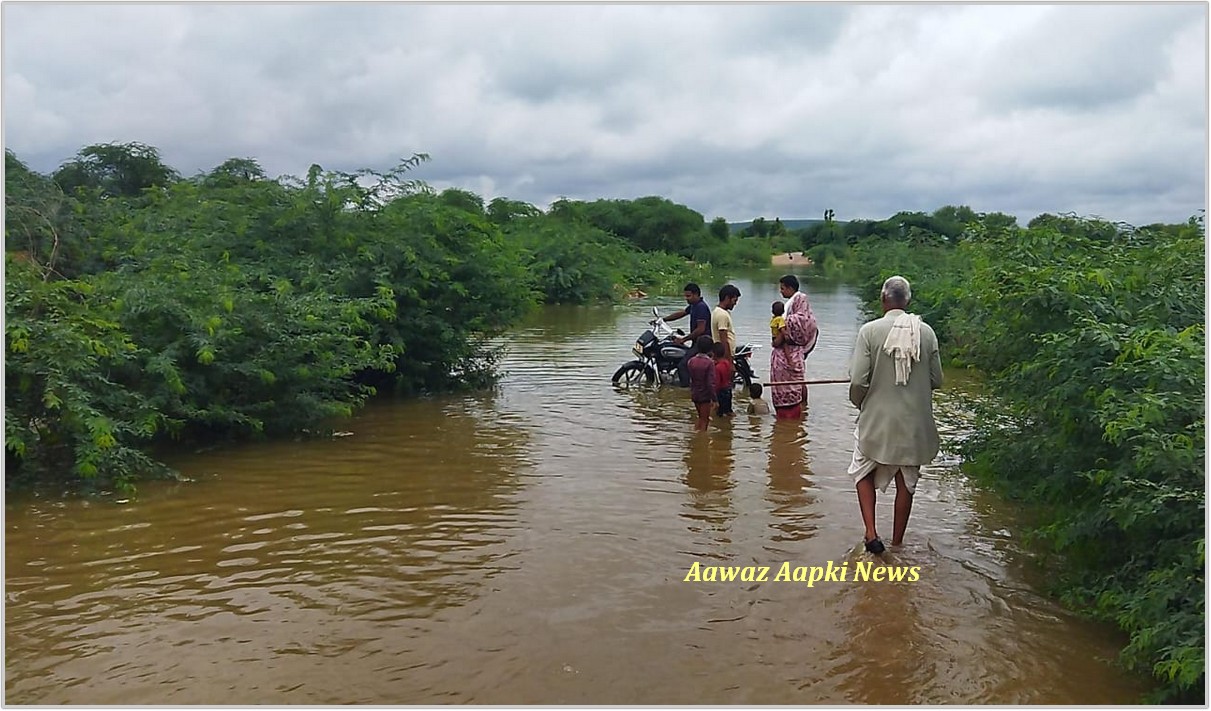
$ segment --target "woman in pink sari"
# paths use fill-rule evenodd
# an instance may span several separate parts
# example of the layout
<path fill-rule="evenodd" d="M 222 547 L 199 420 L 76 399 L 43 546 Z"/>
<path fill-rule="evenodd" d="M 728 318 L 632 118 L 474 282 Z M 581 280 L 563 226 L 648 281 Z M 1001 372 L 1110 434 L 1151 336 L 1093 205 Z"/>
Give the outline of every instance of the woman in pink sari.
<path fill-rule="evenodd" d="M 806 379 L 805 370 L 805 359 L 815 347 L 818 334 L 817 324 L 806 294 L 799 291 L 799 282 L 794 275 L 785 275 L 780 280 L 780 291 L 783 297 L 788 299 L 785 309 L 785 325 L 783 332 L 785 345 L 774 348 L 771 355 L 770 378 L 772 382 L 802 381 Z M 807 385 L 771 386 L 771 398 L 778 418 L 797 419 L 802 417 L 807 398 Z"/>

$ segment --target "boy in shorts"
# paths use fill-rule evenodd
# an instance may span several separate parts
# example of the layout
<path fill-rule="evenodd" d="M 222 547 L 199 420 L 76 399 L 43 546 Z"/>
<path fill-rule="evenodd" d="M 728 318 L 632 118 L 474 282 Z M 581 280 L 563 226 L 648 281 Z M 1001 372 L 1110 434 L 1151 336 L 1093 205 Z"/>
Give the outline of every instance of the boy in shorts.
<path fill-rule="evenodd" d="M 695 406 L 697 417 L 694 431 L 704 431 L 708 429 L 711 409 L 715 399 L 716 368 L 711 354 L 713 342 L 709 335 L 702 335 L 696 342 L 697 353 L 686 361 L 689 375 L 691 399 Z"/>

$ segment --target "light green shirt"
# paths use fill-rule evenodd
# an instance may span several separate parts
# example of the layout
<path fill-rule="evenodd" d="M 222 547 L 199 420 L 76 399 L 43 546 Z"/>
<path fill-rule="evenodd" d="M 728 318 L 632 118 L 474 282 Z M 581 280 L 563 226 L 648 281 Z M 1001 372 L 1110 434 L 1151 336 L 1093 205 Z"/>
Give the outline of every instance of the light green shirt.
<path fill-rule="evenodd" d="M 913 363 L 906 385 L 897 386 L 894 358 L 883 351 L 883 346 L 896 318 L 903 314 L 904 310 L 896 309 L 887 312 L 883 317 L 867 323 L 859 331 L 850 365 L 850 400 L 860 411 L 858 422 L 859 449 L 867 457 L 881 464 L 915 466 L 929 463 L 938 453 L 939 439 L 932 409 L 932 391 L 942 386 L 942 368 L 936 335 L 930 326 L 922 321 L 920 325 L 920 360 Z"/>

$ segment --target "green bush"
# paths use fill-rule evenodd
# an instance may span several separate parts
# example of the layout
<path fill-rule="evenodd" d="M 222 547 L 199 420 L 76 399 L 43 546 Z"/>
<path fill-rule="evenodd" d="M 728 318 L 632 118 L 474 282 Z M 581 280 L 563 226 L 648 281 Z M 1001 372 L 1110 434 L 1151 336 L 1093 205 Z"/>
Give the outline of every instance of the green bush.
<path fill-rule="evenodd" d="M 912 312 L 922 316 L 933 328 L 948 360 L 953 360 L 958 354 L 951 323 L 953 311 L 964 296 L 965 282 L 969 273 L 970 251 L 967 244 L 955 248 L 937 244 L 923 245 L 885 239 L 872 239 L 864 241 L 849 249 L 845 257 L 843 273 L 858 285 L 867 311 L 871 316 L 881 314 L 880 293 L 883 282 L 889 277 L 897 274 L 906 278 L 912 287 Z M 823 245 L 812 251 L 834 249 L 834 245 Z"/>
<path fill-rule="evenodd" d="M 61 479 L 67 476 L 125 486 L 137 475 L 164 472 L 164 468 L 138 449 L 161 431 L 165 423 L 163 415 L 141 393 L 112 379 L 111 373 L 136 361 L 139 347 L 119 323 L 116 301 L 87 281 L 45 280 L 42 272 L 23 260 L 6 259 L 6 393 L 5 410 L 6 484 L 34 477 Z"/>
<path fill-rule="evenodd" d="M 692 251 L 691 257 L 696 263 L 709 264 L 722 269 L 745 267 L 768 267 L 771 262 L 771 255 L 774 254 L 773 240 L 769 238 L 735 236 L 724 242 L 706 243 Z"/>
<path fill-rule="evenodd" d="M 13 189 L 6 201 L 8 243 L 32 248 L 11 252 L 6 309 L 9 353 L 6 417 L 10 481 L 54 477 L 68 463 L 75 475 L 127 485 L 142 473 L 166 471 L 137 449 L 161 437 L 208 438 L 312 431 L 330 417 L 348 415 L 381 385 L 408 392 L 476 387 L 492 380 L 497 349 L 489 343 L 535 303 L 517 247 L 509 244 L 478 202 L 457 191 L 436 195 L 402 176 L 419 157 L 386 174 L 325 172 L 315 165 L 305 179 L 266 180 L 254 161 L 232 159 L 205 176 L 163 184 L 175 174 L 149 165 L 155 154 L 139 148 L 134 162 L 121 160 L 121 147 L 109 146 L 60 174 L 76 181 L 67 196 L 52 182 L 28 172 L 9 154 Z M 73 248 L 50 258 L 53 237 L 71 234 Z M 58 210 L 47 224 L 48 204 Z"/>
<path fill-rule="evenodd" d="M 966 443 L 968 469 L 1009 494 L 1033 502 L 1043 514 L 1034 536 L 1063 562 L 1054 578 L 1056 590 L 1069 604 L 1116 623 L 1131 635 L 1121 659 L 1127 667 L 1150 670 L 1163 684 L 1155 700 L 1203 701 L 1204 669 L 1205 373 L 1204 232 L 1201 222 L 1136 230 L 1089 219 L 1038 220 L 1027 230 L 985 236 L 974 251 L 974 268 L 952 325 L 960 334 L 967 361 L 986 372 L 996 405 L 981 412 L 980 435 Z"/>

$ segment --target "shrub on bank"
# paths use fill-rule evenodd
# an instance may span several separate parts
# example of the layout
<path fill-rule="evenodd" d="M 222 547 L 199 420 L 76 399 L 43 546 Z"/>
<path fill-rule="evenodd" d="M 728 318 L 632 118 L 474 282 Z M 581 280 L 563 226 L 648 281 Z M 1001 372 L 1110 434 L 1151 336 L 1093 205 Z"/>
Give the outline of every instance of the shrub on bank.
<path fill-rule="evenodd" d="M 1159 696 L 1169 700 L 1201 700 L 1204 680 L 1205 414 L 1205 277 L 1202 267 L 1204 232 L 1202 221 L 1138 229 L 1092 220 L 1052 218 L 1020 232 L 987 236 L 974 253 L 974 267 L 952 325 L 963 341 L 966 360 L 986 373 L 997 405 L 983 413 L 978 436 L 967 444 L 968 469 L 1013 496 L 1033 502 L 1045 515 L 1035 537 L 1064 561 L 1055 578 L 1057 591 L 1072 605 L 1118 624 L 1132 636 L 1121 657 L 1127 667 L 1148 669 L 1164 683 Z"/>

